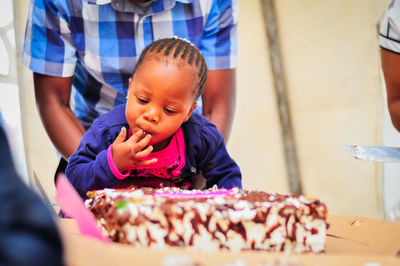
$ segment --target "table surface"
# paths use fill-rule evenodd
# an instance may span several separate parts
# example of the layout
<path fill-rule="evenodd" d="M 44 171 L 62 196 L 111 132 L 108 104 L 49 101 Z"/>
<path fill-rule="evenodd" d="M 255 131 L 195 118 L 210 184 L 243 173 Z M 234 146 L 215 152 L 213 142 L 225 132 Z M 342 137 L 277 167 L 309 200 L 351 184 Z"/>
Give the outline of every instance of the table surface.
<path fill-rule="evenodd" d="M 359 217 L 348 216 L 328 215 L 327 221 L 330 226 L 327 232 L 325 252 L 320 254 L 287 254 L 282 252 L 245 251 L 235 252 L 223 251 L 210 253 L 197 251 L 187 248 L 167 248 L 162 250 L 156 249 L 137 248 L 127 245 L 112 243 L 107 244 L 86 236 L 80 235 L 75 220 L 71 219 L 59 219 L 58 223 L 64 244 L 66 264 L 87 266 L 94 265 L 135 265 L 216 265 L 232 264 L 243 265 L 363 265 L 400 265 L 400 257 L 395 256 L 400 249 L 400 223 Z"/>

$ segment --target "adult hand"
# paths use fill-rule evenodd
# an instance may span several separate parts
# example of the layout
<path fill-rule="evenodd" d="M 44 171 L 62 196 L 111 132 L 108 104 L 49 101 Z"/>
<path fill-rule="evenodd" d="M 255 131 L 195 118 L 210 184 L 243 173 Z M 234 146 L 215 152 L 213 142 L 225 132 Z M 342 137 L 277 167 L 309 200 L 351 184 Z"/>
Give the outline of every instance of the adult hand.
<path fill-rule="evenodd" d="M 127 140 L 125 141 L 127 130 L 123 127 L 120 132 L 113 144 L 112 149 L 112 155 L 114 163 L 120 173 L 124 173 L 124 172 L 133 168 L 136 166 L 143 166 L 152 164 L 158 161 L 154 158 L 149 160 L 142 160 L 146 157 L 150 155 L 153 150 L 153 146 L 148 145 L 151 138 L 151 134 L 147 134 L 143 137 L 144 132 L 140 129 Z"/>
<path fill-rule="evenodd" d="M 72 77 L 65 78 L 59 77 L 55 77 L 34 73 L 34 83 L 36 103 L 42 121 L 46 131 L 51 140 L 54 145 L 64 158 L 68 159 L 71 154 L 74 153 L 80 142 L 81 138 L 85 132 L 84 128 L 72 111 L 70 107 L 70 97 L 72 81 Z"/>
<path fill-rule="evenodd" d="M 386 50 L 381 48 L 381 55 L 382 67 L 386 84 L 387 98 L 388 107 L 392 122 L 395 128 L 400 132 L 400 55 Z"/>
<path fill-rule="evenodd" d="M 205 116 L 216 125 L 219 131 L 223 134 L 225 141 L 227 141 L 229 137 L 235 107 L 236 93 L 236 69 L 227 69 L 225 70 L 209 70 L 207 80 L 202 97 L 203 101 L 203 115 Z"/>

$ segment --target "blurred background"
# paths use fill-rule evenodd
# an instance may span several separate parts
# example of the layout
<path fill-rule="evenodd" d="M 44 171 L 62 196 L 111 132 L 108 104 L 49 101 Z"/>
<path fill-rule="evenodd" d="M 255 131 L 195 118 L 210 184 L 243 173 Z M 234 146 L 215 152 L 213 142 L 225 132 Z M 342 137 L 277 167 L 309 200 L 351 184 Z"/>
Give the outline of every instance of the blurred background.
<path fill-rule="evenodd" d="M 341 146 L 351 144 L 400 146 L 400 133 L 394 130 L 388 115 L 383 77 L 381 72 L 378 39 L 378 25 L 391 0 L 304 0 L 300 1 L 284 0 L 239 0 L 239 49 L 237 75 L 237 104 L 232 131 L 227 149 L 242 169 L 244 188 L 283 193 L 291 192 L 290 178 L 299 180 L 303 194 L 320 198 L 327 204 L 329 213 L 339 215 L 360 216 L 381 219 L 394 219 L 390 215 L 395 208 L 400 208 L 400 164 L 385 164 L 356 160 L 345 152 Z M 42 125 L 35 106 L 32 73 L 20 64 L 20 58 L 29 0 L 2 0 L 0 13 L 0 121 L 6 127 L 19 173 L 30 186 L 37 190 L 33 177 L 36 173 L 50 201 L 54 202 L 55 191 L 53 177 L 58 161 L 55 151 Z M 290 121 L 282 127 L 290 130 L 290 134 L 282 134 L 280 114 L 287 109 Z M 289 154 L 293 165 L 287 164 L 288 148 L 295 154 Z M 280 85 L 285 89 L 285 93 L 276 92 Z M 284 102 L 277 100 L 277 96 L 284 97 Z M 267 35 L 268 29 L 272 31 L 273 35 Z"/>

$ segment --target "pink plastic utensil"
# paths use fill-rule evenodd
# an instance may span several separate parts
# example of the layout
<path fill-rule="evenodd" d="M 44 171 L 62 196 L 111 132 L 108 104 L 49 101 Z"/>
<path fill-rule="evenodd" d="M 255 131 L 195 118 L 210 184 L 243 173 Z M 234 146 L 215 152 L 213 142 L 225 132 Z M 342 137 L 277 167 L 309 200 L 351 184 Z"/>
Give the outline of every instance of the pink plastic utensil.
<path fill-rule="evenodd" d="M 83 201 L 71 184 L 66 178 L 64 174 L 60 174 L 57 179 L 56 186 L 56 200 L 59 204 L 62 211 L 67 215 L 72 218 L 76 219 L 79 229 L 81 234 L 93 237 L 98 239 L 104 242 L 111 242 L 101 234 L 101 232 L 97 226 L 95 218 L 85 206 Z"/>

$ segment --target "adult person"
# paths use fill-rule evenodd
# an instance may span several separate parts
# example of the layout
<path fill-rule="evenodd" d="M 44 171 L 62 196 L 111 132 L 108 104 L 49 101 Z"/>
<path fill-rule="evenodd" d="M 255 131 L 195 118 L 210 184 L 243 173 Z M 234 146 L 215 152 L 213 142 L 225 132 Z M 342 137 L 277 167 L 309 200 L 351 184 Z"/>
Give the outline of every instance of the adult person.
<path fill-rule="evenodd" d="M 129 77 L 133 70 L 137 59 L 143 49 L 154 40 L 175 36 L 187 39 L 196 45 L 204 55 L 209 69 L 208 78 L 202 97 L 202 113 L 214 123 L 227 141 L 230 131 L 234 109 L 235 97 L 235 76 L 237 45 L 237 28 L 238 8 L 235 0 L 49 0 L 32 0 L 27 23 L 23 56 L 23 61 L 34 73 L 35 96 L 40 116 L 48 135 L 60 154 L 66 159 L 76 150 L 83 134 L 90 126 L 95 118 L 117 105 L 125 103 Z M 58 171 L 63 171 L 67 161 L 61 161 Z M 71 110 L 70 103 L 72 93 L 75 109 Z"/>
<path fill-rule="evenodd" d="M 388 107 L 392 122 L 395 128 L 400 132 L 400 1 L 394 0 L 389 6 L 381 23 L 379 33 L 379 44 L 381 48 L 381 63 L 386 85 Z"/>
<path fill-rule="evenodd" d="M 0 210 L 1 214 L 0 219 L 0 265 L 63 265 L 63 254 L 61 240 L 55 224 L 49 211 L 39 197 L 25 185 L 17 174 L 12 161 L 10 150 L 5 133 L 0 125 L 0 180 L 1 184 L 0 189 Z"/>

